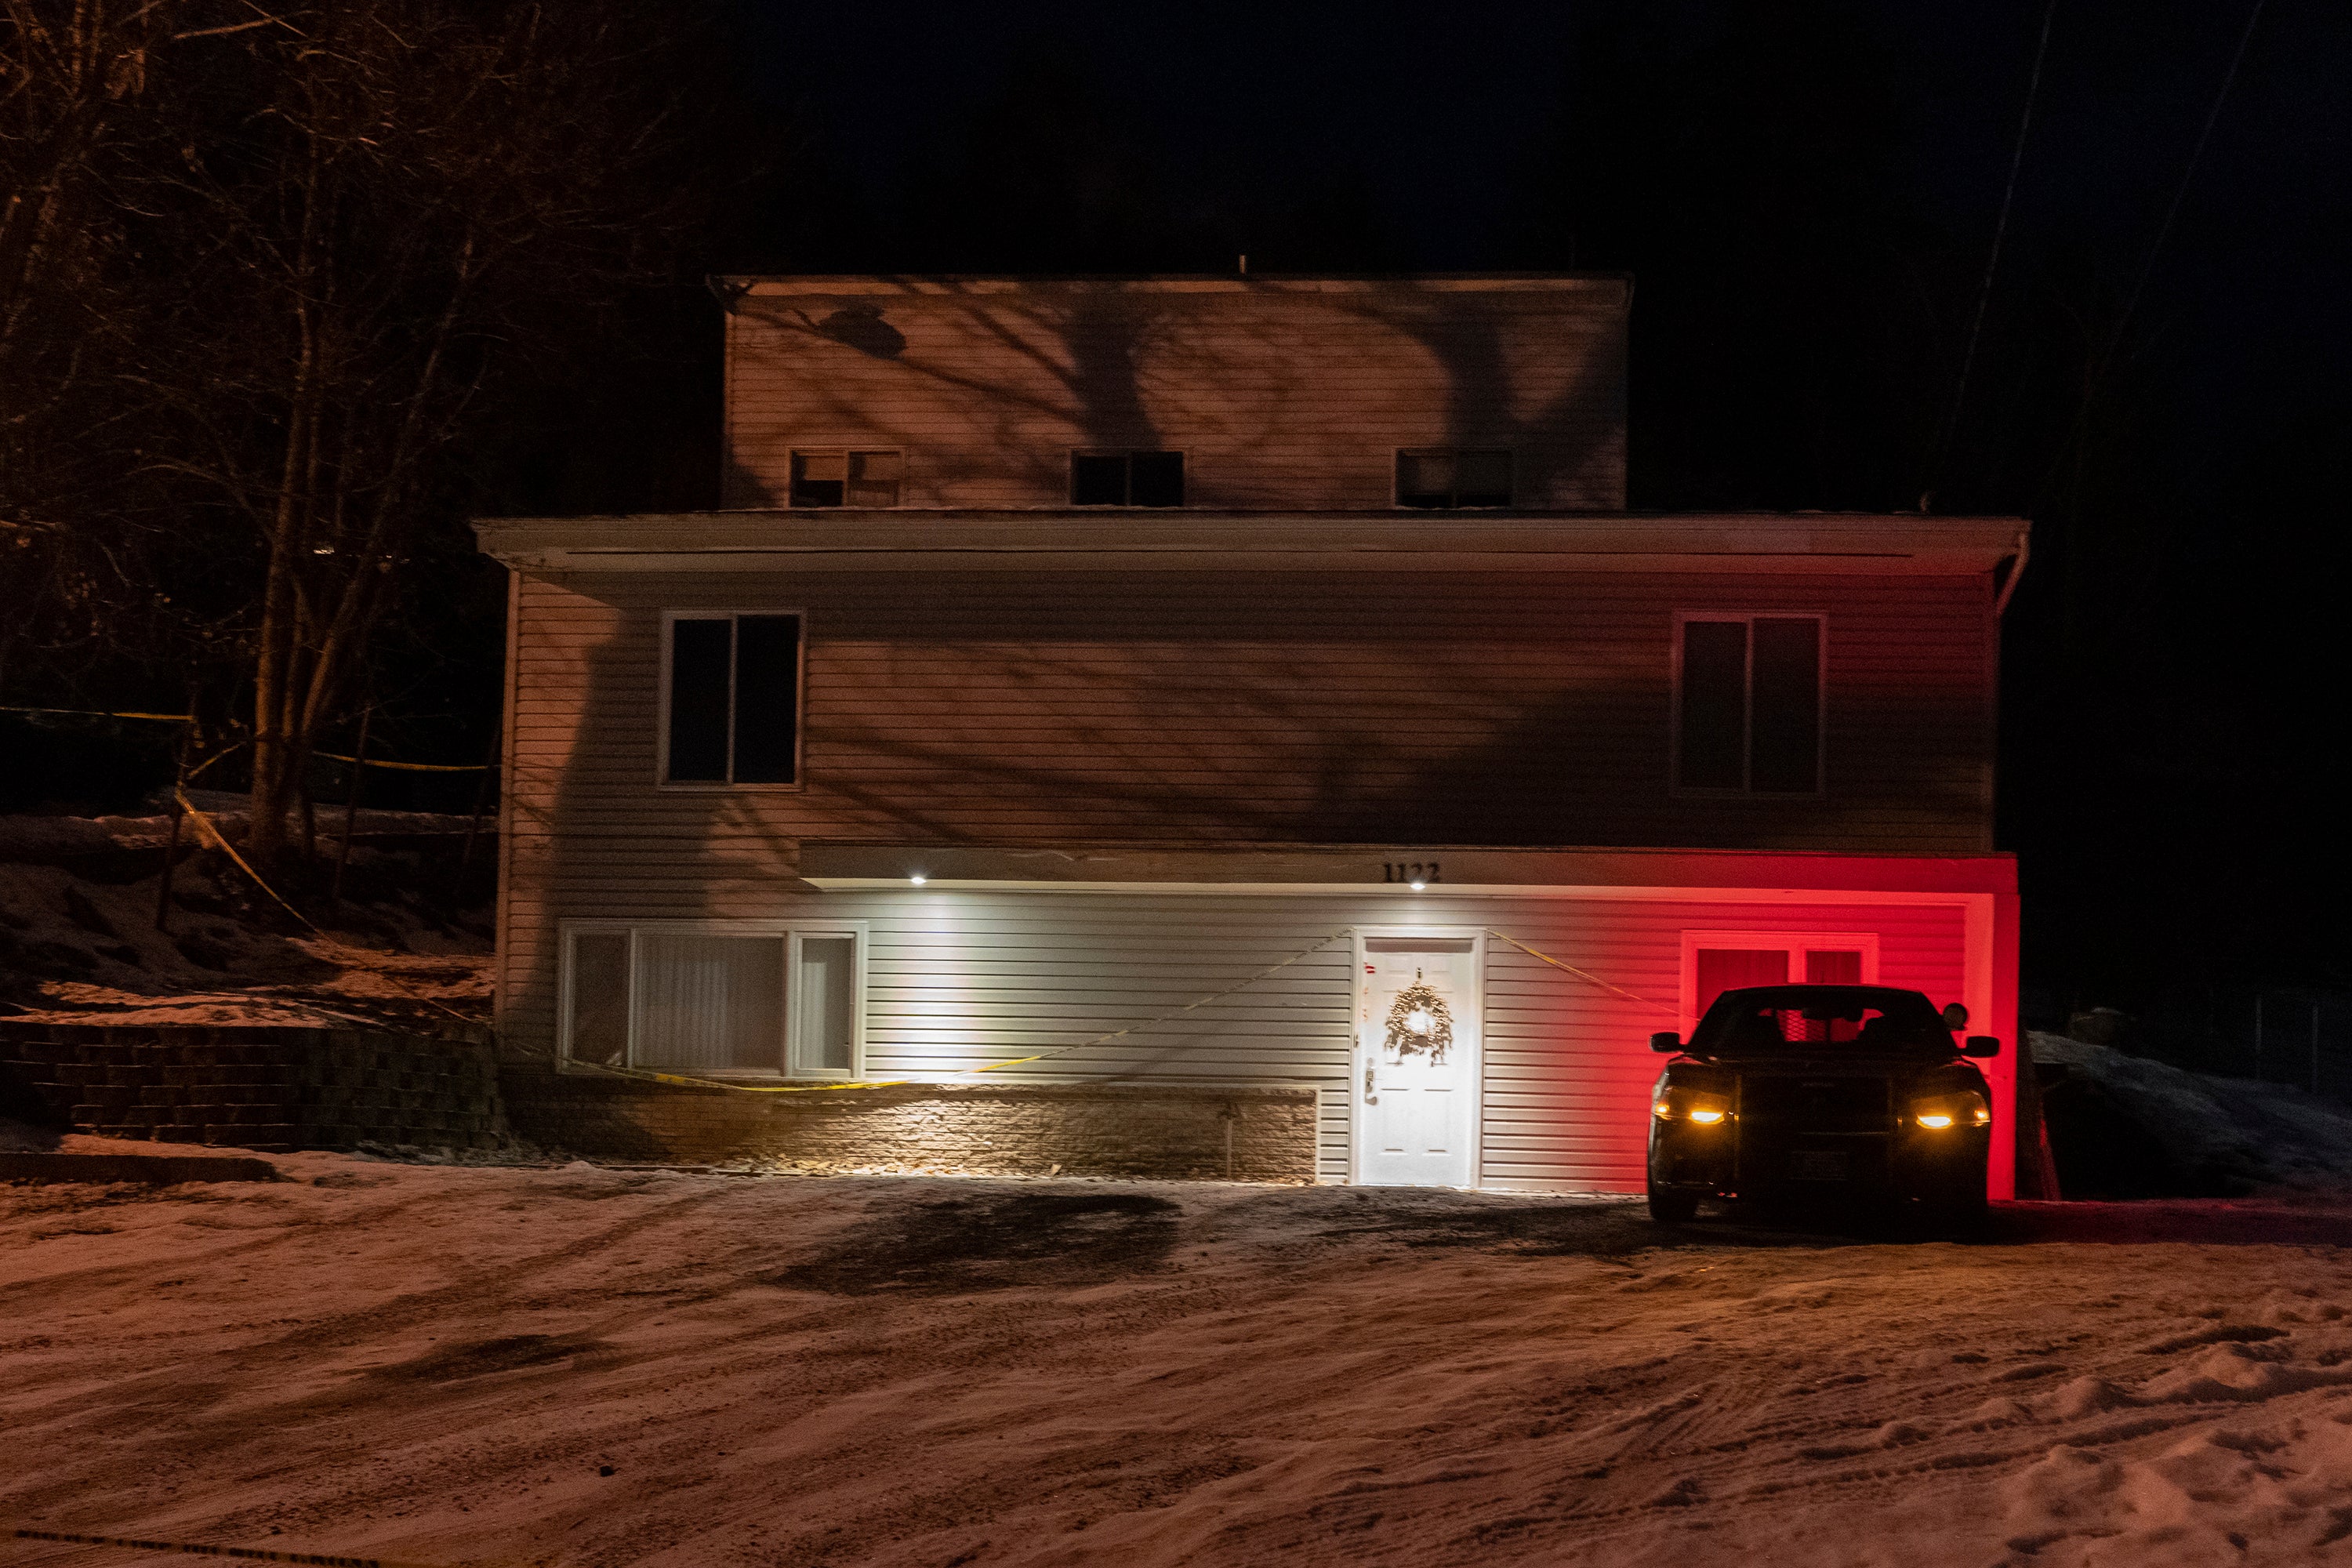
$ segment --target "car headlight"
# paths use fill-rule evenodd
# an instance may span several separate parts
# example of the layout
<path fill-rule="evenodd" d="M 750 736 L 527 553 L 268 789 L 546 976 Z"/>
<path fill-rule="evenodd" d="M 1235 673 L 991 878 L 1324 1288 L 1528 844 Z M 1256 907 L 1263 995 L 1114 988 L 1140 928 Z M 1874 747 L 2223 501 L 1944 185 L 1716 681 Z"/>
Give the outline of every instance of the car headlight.
<path fill-rule="evenodd" d="M 1719 1124 L 1729 1119 L 1731 1112 L 1729 1100 L 1721 1095 L 1683 1089 L 1668 1089 L 1654 1101 L 1654 1115 L 1663 1121 L 1685 1121 L 1702 1126 Z"/>
<path fill-rule="evenodd" d="M 1984 1096 L 1974 1091 L 1962 1091 L 1913 1101 L 1908 1110 L 1909 1119 L 1919 1127 L 1933 1131 L 1988 1126 L 1990 1121 L 1989 1105 Z"/>

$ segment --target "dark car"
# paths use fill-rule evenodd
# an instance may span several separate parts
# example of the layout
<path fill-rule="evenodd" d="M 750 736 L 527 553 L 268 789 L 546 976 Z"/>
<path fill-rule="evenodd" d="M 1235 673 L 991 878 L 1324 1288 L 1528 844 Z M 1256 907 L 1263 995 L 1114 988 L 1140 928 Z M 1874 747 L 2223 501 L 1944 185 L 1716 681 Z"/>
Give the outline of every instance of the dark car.
<path fill-rule="evenodd" d="M 1890 1206 L 1949 1227 L 1966 1227 L 1984 1214 L 1992 1104 L 1986 1079 L 1968 1058 L 1996 1056 L 2000 1041 L 1985 1036 L 1954 1040 L 1967 1016 L 1957 1003 L 1940 1011 L 1921 993 L 1887 986 L 1782 984 L 1726 991 L 1709 1006 L 1687 1044 L 1673 1033 L 1653 1036 L 1654 1050 L 1675 1053 L 1653 1091 L 1646 1180 L 1650 1212 L 1660 1222 L 1687 1221 L 1703 1199 L 1733 1198 L 1802 1207 Z"/>

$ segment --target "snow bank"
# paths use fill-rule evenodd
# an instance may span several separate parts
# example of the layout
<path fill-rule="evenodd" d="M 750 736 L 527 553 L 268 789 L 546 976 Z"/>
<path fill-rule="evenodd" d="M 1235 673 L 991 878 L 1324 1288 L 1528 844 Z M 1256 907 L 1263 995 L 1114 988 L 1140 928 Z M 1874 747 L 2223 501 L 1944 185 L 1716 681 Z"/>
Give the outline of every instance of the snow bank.
<path fill-rule="evenodd" d="M 2035 1062 L 2063 1064 L 2151 1138 L 2187 1181 L 2201 1192 L 2278 1188 L 2332 1191 L 2352 1186 L 2352 1113 L 2289 1086 L 2209 1076 L 2063 1036 L 2035 1033 L 2030 1037 Z M 2053 1142 L 2063 1133 L 2053 1125 Z"/>
<path fill-rule="evenodd" d="M 316 866 L 273 879 L 326 932 L 306 927 L 217 853 L 195 856 L 179 866 L 169 931 L 156 930 L 157 876 L 167 818 L 0 816 L 0 1013 L 44 1019 L 149 1024 L 410 1024 L 487 1014 L 491 930 L 487 910 L 450 908 L 455 860 L 430 868 L 416 852 L 359 841 L 352 853 L 347 900 L 336 907 L 325 897 L 328 871 Z M 391 837 L 462 833 L 466 818 L 362 811 L 358 831 Z M 321 842 L 331 844 L 336 826 L 321 812 Z M 223 817 L 223 830 L 236 837 L 242 817 Z"/>

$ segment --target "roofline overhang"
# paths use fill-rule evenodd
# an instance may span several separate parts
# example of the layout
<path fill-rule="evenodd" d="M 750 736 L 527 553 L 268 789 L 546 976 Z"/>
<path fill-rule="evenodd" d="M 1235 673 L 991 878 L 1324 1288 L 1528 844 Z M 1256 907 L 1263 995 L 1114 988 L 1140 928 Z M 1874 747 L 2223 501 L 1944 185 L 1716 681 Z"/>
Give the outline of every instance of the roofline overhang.
<path fill-rule="evenodd" d="M 940 890 L 1179 891 L 1221 893 L 1601 898 L 1687 898 L 1730 892 L 1762 901 L 1831 897 L 1853 901 L 1941 902 L 2017 891 L 2015 858 L 2004 852 L 1966 856 L 1660 848 L 1284 845 L 1273 846 L 1124 845 L 996 846 L 805 840 L 799 846 L 798 872 L 803 880 L 824 890 Z M 1426 887 L 1416 890 L 1399 868 L 1425 868 Z"/>
<path fill-rule="evenodd" d="M 2031 527 L 2023 518 L 1843 513 L 1664 513 L 1525 512 L 1437 515 L 1386 510 L 1357 511 L 829 509 L 822 512 L 787 510 L 478 520 L 474 524 L 481 550 L 517 570 L 537 572 L 758 571 L 761 572 L 1025 571 L 1508 571 L 1968 575 L 1986 574 L 2017 553 Z"/>
<path fill-rule="evenodd" d="M 958 302 L 979 297 L 1068 295 L 1203 295 L 1595 292 L 1630 294 L 1633 276 L 1628 272 L 1437 272 L 1381 273 L 1015 274 L 719 274 L 707 279 L 713 293 L 729 304 L 746 299 L 887 299 L 900 302 Z"/>

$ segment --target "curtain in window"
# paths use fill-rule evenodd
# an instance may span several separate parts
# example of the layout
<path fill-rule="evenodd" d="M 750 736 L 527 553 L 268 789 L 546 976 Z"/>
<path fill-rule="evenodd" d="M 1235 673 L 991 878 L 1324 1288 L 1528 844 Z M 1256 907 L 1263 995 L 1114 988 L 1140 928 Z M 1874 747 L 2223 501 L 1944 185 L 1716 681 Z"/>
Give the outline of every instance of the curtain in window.
<path fill-rule="evenodd" d="M 1699 949 L 1696 954 L 1696 1011 L 1701 1016 L 1723 991 L 1751 986 L 1786 984 L 1789 979 L 1788 952 L 1779 949 Z"/>
<path fill-rule="evenodd" d="M 782 1063 L 784 941 L 781 936 L 750 937 L 646 934 L 639 937 L 637 1063 L 642 1066 L 686 1068 L 778 1068 Z"/>

